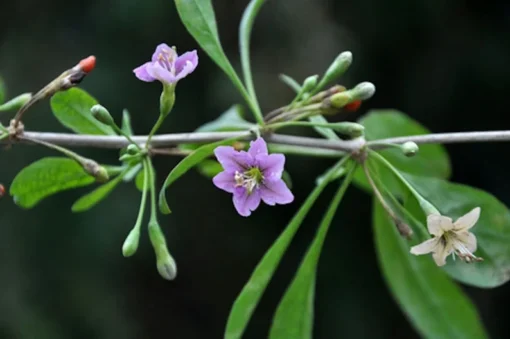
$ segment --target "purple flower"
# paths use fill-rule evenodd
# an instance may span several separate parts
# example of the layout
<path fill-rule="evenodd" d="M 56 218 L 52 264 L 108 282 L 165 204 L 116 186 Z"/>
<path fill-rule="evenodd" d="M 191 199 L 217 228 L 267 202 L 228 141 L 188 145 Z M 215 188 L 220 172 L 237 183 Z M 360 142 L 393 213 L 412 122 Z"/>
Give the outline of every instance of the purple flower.
<path fill-rule="evenodd" d="M 270 205 L 291 203 L 294 199 L 293 195 L 282 179 L 285 160 L 284 154 L 268 154 L 267 146 L 264 140 L 260 137 L 250 143 L 250 147 L 248 151 L 236 151 L 233 147 L 225 146 L 220 146 L 216 148 L 214 152 L 224 171 L 216 175 L 213 179 L 213 183 L 219 188 L 225 191 L 233 194 L 233 203 L 238 213 L 242 216 L 249 216 L 259 205 L 261 200 Z"/>
<path fill-rule="evenodd" d="M 133 70 L 137 78 L 146 82 L 152 82 L 156 80 L 168 84 L 174 84 L 194 71 L 198 64 L 198 58 L 196 50 L 189 52 L 187 52 L 180 56 L 177 55 L 175 48 L 172 48 L 165 44 L 160 44 L 157 47 L 152 57 L 152 61 L 146 63 Z"/>

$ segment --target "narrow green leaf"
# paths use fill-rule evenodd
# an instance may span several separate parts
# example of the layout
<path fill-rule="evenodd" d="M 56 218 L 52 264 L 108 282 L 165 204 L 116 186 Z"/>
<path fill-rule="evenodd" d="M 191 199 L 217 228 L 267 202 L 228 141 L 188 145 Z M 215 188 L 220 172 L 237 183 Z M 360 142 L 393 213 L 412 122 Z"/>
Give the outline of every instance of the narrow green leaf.
<path fill-rule="evenodd" d="M 123 181 L 125 182 L 129 182 L 141 171 L 142 167 L 142 163 L 139 163 L 129 169 L 123 176 Z"/>
<path fill-rule="evenodd" d="M 126 135 L 131 136 L 134 134 L 133 131 L 131 124 L 131 119 L 129 111 L 126 109 L 124 109 L 123 112 L 122 120 L 121 129 Z"/>
<path fill-rule="evenodd" d="M 314 130 L 321 135 L 330 140 L 340 140 L 340 138 L 333 130 L 329 128 L 313 126 Z M 323 124 L 327 124 L 328 122 L 323 116 L 319 115 L 315 116 L 312 116 L 308 118 L 309 121 L 313 123 Z"/>
<path fill-rule="evenodd" d="M 289 76 L 284 74 L 280 74 L 279 77 L 279 79 L 292 89 L 292 90 L 296 92 L 296 94 L 300 92 L 301 90 L 301 84 L 299 84 L 296 80 Z"/>
<path fill-rule="evenodd" d="M 313 331 L 315 288 L 317 267 L 321 251 L 329 228 L 340 203 L 352 179 L 353 167 L 351 167 L 348 175 L 340 186 L 319 226 L 317 233 L 302 262 L 292 282 L 286 291 L 278 306 L 272 322 L 269 339 L 311 339 Z"/>
<path fill-rule="evenodd" d="M 203 49 L 220 68 L 224 71 L 248 102 L 251 104 L 251 100 L 242 83 L 225 54 L 220 41 L 217 28 L 215 15 L 211 0 L 175 0 L 176 7 L 181 20 L 188 31 Z"/>
<path fill-rule="evenodd" d="M 248 5 L 245 10 L 241 20 L 239 32 L 239 42 L 241 61 L 245 84 L 248 92 L 254 103 L 258 108 L 257 96 L 255 92 L 251 69 L 250 54 L 250 39 L 254 21 L 259 12 L 261 7 L 265 2 L 267 0 L 252 0 Z M 257 109 L 260 113 L 260 108 Z"/>
<path fill-rule="evenodd" d="M 98 203 L 107 197 L 113 190 L 122 180 L 124 175 L 122 174 L 116 177 L 112 180 L 107 183 L 102 185 L 93 191 L 83 196 L 75 202 L 71 208 L 73 212 L 81 212 L 86 211 L 93 207 Z"/>
<path fill-rule="evenodd" d="M 77 133 L 82 134 L 107 135 L 116 135 L 116 134 L 111 127 L 105 125 L 94 118 L 89 110 L 95 105 L 99 103 L 84 90 L 77 88 L 72 88 L 66 91 L 56 93 L 51 99 L 51 108 L 56 118 L 66 127 Z"/>
<path fill-rule="evenodd" d="M 250 319 L 264 292 L 290 243 L 310 209 L 330 180 L 324 180 L 320 185 L 316 186 L 282 233 L 265 254 L 254 270 L 250 278 L 243 288 L 233 305 L 230 312 L 225 332 L 225 339 L 241 339 Z M 342 167 L 347 158 L 338 161 L 337 167 Z"/>
<path fill-rule="evenodd" d="M 91 184 L 95 182 L 95 178 L 86 173 L 83 169 L 82 166 L 72 159 L 60 157 L 48 157 L 39 160 L 31 164 L 20 171 L 13 181 L 10 188 L 10 193 L 16 204 L 24 208 L 30 208 L 34 206 L 41 200 L 58 192 Z"/>
<path fill-rule="evenodd" d="M 506 206 L 491 194 L 479 189 L 434 178 L 420 177 L 403 173 L 404 176 L 419 193 L 430 202 L 444 215 L 450 217 L 454 220 L 476 207 L 481 207 L 481 215 L 477 223 L 470 231 L 475 234 L 478 242 L 478 248 L 475 253 L 478 256 L 482 257 L 485 261 L 470 264 L 466 264 L 460 260 L 453 261 L 451 257 L 447 259 L 447 263 L 443 268 L 452 277 L 466 284 L 484 288 L 491 288 L 499 286 L 510 280 L 510 212 Z M 408 208 L 421 224 L 422 229 L 425 229 L 425 217 L 415 202 L 412 206 L 409 202 Z"/>
<path fill-rule="evenodd" d="M 166 198 L 166 189 L 174 182 L 183 175 L 189 170 L 204 160 L 211 155 L 214 151 L 216 147 L 229 144 L 240 138 L 238 137 L 220 141 L 202 146 L 189 155 L 176 165 L 167 177 L 160 192 L 159 197 L 159 206 L 160 210 L 163 214 L 167 214 L 172 213 L 168 205 Z"/>
<path fill-rule="evenodd" d="M 208 132 L 229 131 L 248 130 L 256 125 L 251 123 L 244 119 L 244 111 L 241 105 L 236 104 L 231 107 L 223 113 L 216 119 L 205 124 L 196 129 L 196 132 Z"/>
<path fill-rule="evenodd" d="M 444 147 L 440 145 L 432 144 L 428 145 L 420 145 L 419 153 L 412 157 L 406 157 L 400 149 L 389 148 L 379 152 L 398 169 L 421 176 L 434 177 L 445 179 L 449 177 L 451 172 L 449 157 Z M 419 135 L 428 134 L 431 132 L 419 123 L 400 111 L 388 109 L 389 110 L 373 110 L 369 112 L 357 122 L 361 124 L 365 127 L 365 135 L 366 139 L 371 141 L 385 138 L 412 135 Z M 362 169 L 359 168 L 354 180 L 357 185 L 366 190 L 371 191 L 370 187 L 364 176 Z M 396 188 L 390 183 L 392 175 L 386 168 L 380 168 L 379 173 L 384 183 L 393 191 Z"/>
<path fill-rule="evenodd" d="M 381 269 L 384 277 L 392 293 L 413 325 L 424 338 L 464 338 L 482 339 L 488 337 L 474 306 L 457 285 L 452 282 L 433 262 L 430 258 L 414 256 L 409 253 L 409 245 L 399 234 L 378 202 L 374 199 L 373 223 L 375 235 L 376 248 Z M 411 244 L 417 244 L 416 239 Z"/>

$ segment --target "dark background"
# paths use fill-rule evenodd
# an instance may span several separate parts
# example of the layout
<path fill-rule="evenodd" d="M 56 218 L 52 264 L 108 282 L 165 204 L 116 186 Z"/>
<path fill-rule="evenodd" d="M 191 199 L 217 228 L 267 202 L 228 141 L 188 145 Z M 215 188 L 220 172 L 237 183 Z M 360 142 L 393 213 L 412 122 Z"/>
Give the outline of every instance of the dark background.
<path fill-rule="evenodd" d="M 133 185 L 123 184 L 105 201 L 87 213 L 72 214 L 70 204 L 89 188 L 59 194 L 44 201 L 31 210 L 22 210 L 6 197 L 0 203 L 0 338 L 221 338 L 230 306 L 256 264 L 313 187 L 314 181 L 333 161 L 288 156 L 288 169 L 293 176 L 295 204 L 274 208 L 263 206 L 247 220 L 235 214 L 229 195 L 215 188 L 212 183 L 192 170 L 169 190 L 169 201 L 175 213 L 160 218 L 171 252 L 178 262 L 179 274 L 174 282 L 166 282 L 157 274 L 153 252 L 145 233 L 142 237 L 137 255 L 125 260 L 120 252 L 123 241 L 134 224 L 140 197 Z M 376 96 L 361 108 L 363 113 L 372 108 L 398 108 L 436 132 L 508 129 L 510 122 L 507 102 L 510 83 L 510 6 L 487 1 L 435 0 L 352 1 L 272 0 L 263 7 L 254 29 L 252 56 L 255 82 L 264 111 L 286 104 L 293 95 L 276 77 L 282 72 L 300 79 L 324 71 L 339 51 L 352 50 L 355 62 L 341 83 L 351 86 L 369 80 L 377 86 Z M 146 134 L 157 117 L 160 84 L 145 84 L 134 77 L 131 69 L 148 60 L 158 42 L 176 45 L 181 52 L 199 47 L 182 27 L 171 0 L 40 1 L 40 0 L 1 1 L 0 14 L 0 73 L 8 85 L 8 97 L 37 89 L 82 58 L 94 53 L 98 57 L 97 69 L 81 84 L 120 120 L 122 108 L 130 109 L 137 134 Z M 341 206 L 327 240 L 320 264 L 317 288 L 315 338 L 372 338 L 417 337 L 385 287 L 375 258 L 370 221 L 370 197 L 353 187 Z M 198 70 L 178 85 L 176 107 L 160 132 L 190 131 L 242 100 L 224 75 L 200 49 Z M 453 180 L 488 190 L 510 205 L 508 144 L 448 145 L 453 165 Z M 292 245 L 254 317 L 245 338 L 265 338 L 274 309 L 309 242 L 333 192 L 331 187 L 319 200 Z M 480 310 L 485 325 L 494 338 L 505 338 L 510 332 L 507 311 L 510 295 L 508 285 L 492 290 L 466 289 Z M 237 25 L 247 1 L 214 1 L 224 48 L 237 68 Z M 20 169 L 42 156 L 56 153 L 38 147 L 17 145 L 0 153 L 0 181 L 8 185 Z M 44 103 L 31 110 L 25 119 L 28 130 L 64 131 Z M 81 149 L 82 154 L 106 163 L 116 163 L 116 151 Z M 178 159 L 162 157 L 156 159 L 159 185 Z M 1 116 L 5 125 L 9 117 Z"/>

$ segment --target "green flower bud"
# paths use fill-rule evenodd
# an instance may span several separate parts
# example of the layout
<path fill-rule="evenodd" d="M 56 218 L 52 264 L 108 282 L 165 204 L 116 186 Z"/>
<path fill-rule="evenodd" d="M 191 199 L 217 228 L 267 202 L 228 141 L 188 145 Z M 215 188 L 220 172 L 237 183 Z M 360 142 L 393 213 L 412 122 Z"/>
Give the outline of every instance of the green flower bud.
<path fill-rule="evenodd" d="M 0 106 L 0 112 L 13 110 L 17 110 L 21 108 L 24 105 L 32 98 L 32 94 L 30 93 L 24 93 L 12 99 L 1 105 Z"/>
<path fill-rule="evenodd" d="M 160 97 L 160 115 L 163 116 L 167 116 L 171 111 L 175 102 L 175 84 L 173 84 L 163 83 L 163 90 Z"/>
<path fill-rule="evenodd" d="M 108 181 L 109 177 L 107 169 L 100 165 L 96 162 L 90 159 L 85 159 L 81 161 L 80 162 L 85 171 L 89 174 L 95 177 L 97 182 L 103 183 Z"/>
<path fill-rule="evenodd" d="M 135 155 L 139 153 L 140 151 L 138 147 L 135 145 L 132 144 L 128 145 L 126 149 L 127 153 L 131 155 Z"/>
<path fill-rule="evenodd" d="M 304 80 L 302 88 L 302 92 L 305 93 L 309 92 L 314 89 L 318 82 L 319 75 L 314 75 L 308 77 Z"/>
<path fill-rule="evenodd" d="M 165 238 L 163 234 L 157 221 L 151 220 L 148 227 L 149 231 L 149 237 L 153 247 L 156 255 L 157 267 L 159 273 L 163 278 L 167 280 L 172 280 L 176 278 L 177 272 L 177 267 L 175 261 L 168 251 Z"/>
<path fill-rule="evenodd" d="M 410 157 L 416 155 L 419 149 L 418 145 L 415 142 L 409 141 L 401 145 L 401 148 L 405 156 Z"/>
<path fill-rule="evenodd" d="M 104 106 L 97 104 L 91 108 L 91 112 L 95 119 L 106 125 L 111 126 L 115 126 L 114 120 L 108 111 Z"/>
<path fill-rule="evenodd" d="M 367 100 L 373 96 L 375 92 L 375 87 L 372 83 L 368 82 L 364 82 L 359 84 L 351 90 L 350 89 L 350 93 L 351 91 L 355 100 Z"/>
<path fill-rule="evenodd" d="M 362 136 L 364 133 L 364 126 L 361 125 L 357 123 L 349 122 L 338 122 L 340 123 L 335 123 L 331 124 L 331 128 L 341 134 L 349 136 L 354 138 Z"/>
<path fill-rule="evenodd" d="M 329 67 L 326 71 L 318 86 L 319 89 L 324 87 L 327 83 L 335 81 L 338 78 L 345 73 L 350 66 L 352 62 L 352 53 L 348 51 L 340 53 L 337 57 Z"/>
<path fill-rule="evenodd" d="M 140 233 L 139 228 L 135 226 L 130 232 L 125 240 L 125 241 L 122 247 L 122 252 L 124 257 L 129 257 L 135 254 L 138 248 L 139 243 Z"/>
<path fill-rule="evenodd" d="M 351 91 L 346 91 L 344 92 L 336 93 L 329 98 L 329 102 L 331 106 L 338 109 L 343 107 L 345 106 L 354 100 L 353 96 L 351 95 Z"/>

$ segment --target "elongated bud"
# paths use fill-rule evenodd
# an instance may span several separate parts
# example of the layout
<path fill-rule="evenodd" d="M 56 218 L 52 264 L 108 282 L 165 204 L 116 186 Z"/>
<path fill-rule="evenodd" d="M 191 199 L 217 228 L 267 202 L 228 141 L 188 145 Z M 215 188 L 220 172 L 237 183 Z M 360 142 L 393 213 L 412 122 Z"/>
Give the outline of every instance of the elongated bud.
<path fill-rule="evenodd" d="M 167 280 L 172 280 L 176 278 L 177 272 L 177 267 L 175 261 L 168 251 L 165 238 L 163 234 L 157 221 L 149 221 L 149 237 L 153 247 L 156 255 L 157 267 L 159 273 L 163 278 Z"/>
<path fill-rule="evenodd" d="M 362 136 L 364 133 L 364 126 L 361 125 L 357 123 L 351 122 L 338 122 L 340 123 L 336 123 L 330 124 L 332 129 L 344 135 L 350 136 L 354 138 Z"/>
<path fill-rule="evenodd" d="M 375 87 L 372 83 L 368 82 L 363 82 L 354 87 L 351 91 L 353 96 L 355 100 L 362 100 L 362 101 L 370 99 L 374 94 L 376 89 L 375 88 Z"/>
<path fill-rule="evenodd" d="M 129 257 L 135 254 L 138 248 L 139 243 L 140 233 L 139 229 L 136 225 L 130 232 L 125 240 L 125 241 L 122 247 L 122 252 L 124 257 Z"/>
<path fill-rule="evenodd" d="M 336 58 L 326 71 L 323 77 L 320 82 L 319 87 L 321 88 L 326 84 L 335 80 L 345 73 L 350 66 L 352 62 L 352 53 L 349 51 L 345 51 L 338 55 Z"/>
<path fill-rule="evenodd" d="M 14 110 L 18 110 L 32 98 L 32 93 L 25 93 L 20 95 L 19 95 L 1 105 L 0 106 L 0 112 Z"/>
<path fill-rule="evenodd" d="M 95 68 L 96 62 L 96 57 L 92 55 L 82 60 L 78 63 L 78 65 L 84 73 L 89 73 Z"/>
<path fill-rule="evenodd" d="M 102 183 L 108 181 L 109 177 L 107 169 L 100 165 L 96 162 L 90 159 L 84 159 L 81 163 L 82 166 L 87 173 L 95 177 L 97 181 Z"/>
<path fill-rule="evenodd" d="M 163 116 L 167 116 L 171 111 L 175 102 L 175 84 L 168 84 L 164 83 L 163 86 L 163 90 L 160 97 L 160 115 Z"/>
<path fill-rule="evenodd" d="M 419 149 L 418 145 L 415 142 L 409 141 L 401 145 L 401 148 L 405 156 L 410 157 L 416 155 Z"/>
<path fill-rule="evenodd" d="M 347 105 L 354 100 L 354 99 L 350 91 L 346 91 L 344 92 L 336 93 L 329 98 L 329 102 L 332 107 L 337 108 L 337 109 L 342 108 Z"/>
<path fill-rule="evenodd" d="M 0 184 L 0 198 L 1 198 L 5 195 L 6 191 L 6 190 L 4 186 L 5 185 Z"/>
<path fill-rule="evenodd" d="M 91 112 L 95 119 L 106 125 L 111 126 L 115 126 L 115 123 L 112 117 L 108 111 L 105 107 L 99 104 L 95 104 L 91 109 Z"/>
<path fill-rule="evenodd" d="M 314 89 L 318 82 L 319 75 L 314 75 L 308 77 L 304 80 L 302 88 L 302 92 L 305 93 L 309 92 L 313 89 Z"/>

